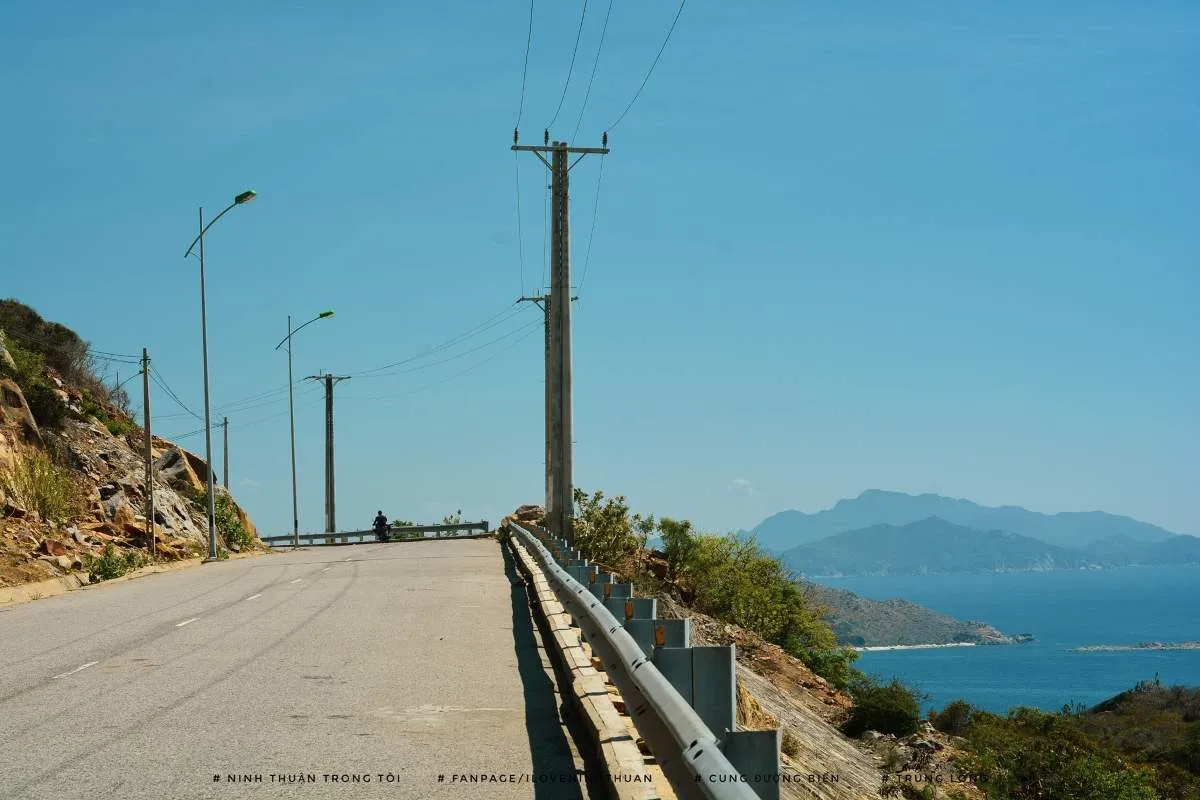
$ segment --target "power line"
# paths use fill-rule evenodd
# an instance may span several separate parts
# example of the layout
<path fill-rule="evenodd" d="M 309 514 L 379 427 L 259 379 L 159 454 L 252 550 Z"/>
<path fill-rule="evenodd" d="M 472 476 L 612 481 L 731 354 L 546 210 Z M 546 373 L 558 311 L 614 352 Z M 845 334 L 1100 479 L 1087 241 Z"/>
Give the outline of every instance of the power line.
<path fill-rule="evenodd" d="M 532 325 L 516 330 L 524 330 L 528 328 L 526 333 L 513 342 L 466 369 L 454 374 L 411 390 L 395 394 L 363 396 L 348 396 L 344 399 L 361 400 L 377 400 L 392 399 L 409 396 L 435 387 L 473 372 L 505 352 L 512 349 L 538 331 L 534 330 L 542 327 L 541 321 L 537 321 Z"/>
<path fill-rule="evenodd" d="M 547 128 L 553 127 L 554 123 L 559 115 L 563 105 L 571 79 L 586 15 L 588 0 L 584 0 L 576 39 L 564 87 L 555 113 Z"/>
<path fill-rule="evenodd" d="M 602 155 L 600 162 L 594 199 L 592 219 L 581 277 L 577 288 L 581 291 L 586 280 L 596 225 L 601 183 L 604 172 L 604 165 L 606 160 Z"/>
<path fill-rule="evenodd" d="M 366 378 L 379 378 L 414 372 L 430 368 L 454 361 L 491 346 L 518 333 L 541 323 L 536 319 L 534 322 L 518 327 L 473 348 L 441 360 L 419 365 L 408 369 L 387 373 L 359 376 Z"/>
<path fill-rule="evenodd" d="M 125 363 L 141 365 L 140 356 L 134 355 L 113 353 L 94 349 L 84 342 L 85 353 L 89 356 L 102 361 L 116 363 Z M 60 344 L 41 337 L 26 333 L 19 333 L 15 331 L 6 330 L 5 334 L 29 343 L 40 344 L 46 347 L 58 348 Z"/>
<path fill-rule="evenodd" d="M 457 336 L 423 352 L 379 367 L 349 374 L 355 377 L 364 377 L 415 361 L 424 358 L 451 347 L 502 323 L 520 310 L 518 304 L 514 303 L 487 320 Z"/>
<path fill-rule="evenodd" d="M 574 141 L 579 131 L 584 115 L 593 85 L 606 35 L 607 28 L 613 4 L 613 0 L 609 1 L 591 73 L 577 123 L 570 139 Z"/>
<path fill-rule="evenodd" d="M 634 105 L 647 84 L 669 41 L 687 1 L 681 0 L 679 7 L 664 40 L 643 81 L 629 103 L 615 121 L 605 129 L 610 132 L 617 127 Z"/>
<path fill-rule="evenodd" d="M 158 372 L 152 370 L 150 374 L 151 379 L 181 408 L 195 418 L 201 420 L 201 416 L 189 408 L 177 395 L 160 375 Z"/>
<path fill-rule="evenodd" d="M 530 10 L 529 21 L 522 76 L 521 90 L 518 113 L 515 125 L 515 129 L 519 129 L 522 116 L 525 98 L 527 73 L 531 45 L 534 10 L 534 0 L 530 0 Z"/>

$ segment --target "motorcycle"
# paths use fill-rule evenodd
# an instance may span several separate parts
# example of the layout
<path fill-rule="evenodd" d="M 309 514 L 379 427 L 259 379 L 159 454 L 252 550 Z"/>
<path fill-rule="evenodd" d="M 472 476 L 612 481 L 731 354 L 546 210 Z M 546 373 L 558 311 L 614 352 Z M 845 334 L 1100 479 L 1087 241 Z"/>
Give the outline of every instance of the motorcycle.
<path fill-rule="evenodd" d="M 373 527 L 377 542 L 389 542 L 391 538 L 390 535 L 390 524 L 386 523 L 376 523 Z"/>

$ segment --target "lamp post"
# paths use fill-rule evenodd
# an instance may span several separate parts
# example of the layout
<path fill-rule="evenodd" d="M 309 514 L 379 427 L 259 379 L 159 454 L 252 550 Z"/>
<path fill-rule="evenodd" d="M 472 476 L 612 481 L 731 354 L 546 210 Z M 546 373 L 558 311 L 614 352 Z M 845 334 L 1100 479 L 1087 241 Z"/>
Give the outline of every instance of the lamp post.
<path fill-rule="evenodd" d="M 291 326 L 291 315 L 288 316 L 288 335 L 273 349 L 277 350 L 286 343 L 288 356 L 288 380 L 291 455 L 292 499 L 293 511 L 293 548 L 298 547 L 298 510 L 295 441 L 294 412 L 294 398 L 292 364 L 292 351 L 291 340 L 294 334 L 313 322 L 333 316 L 334 312 L 330 310 L 321 312 L 315 317 L 294 330 Z"/>
<path fill-rule="evenodd" d="M 211 422 L 206 311 L 205 267 L 204 258 L 204 235 L 223 215 L 236 206 L 252 201 L 257 196 L 255 191 L 247 190 L 237 195 L 231 204 L 205 225 L 202 206 L 199 211 L 199 233 L 185 253 L 185 259 L 191 255 L 193 249 L 199 243 L 201 309 L 205 419 L 205 436 L 207 475 L 207 510 L 209 534 L 209 553 L 206 562 L 216 561 L 218 556 L 217 549 L 215 517 L 214 472 L 212 461 Z"/>

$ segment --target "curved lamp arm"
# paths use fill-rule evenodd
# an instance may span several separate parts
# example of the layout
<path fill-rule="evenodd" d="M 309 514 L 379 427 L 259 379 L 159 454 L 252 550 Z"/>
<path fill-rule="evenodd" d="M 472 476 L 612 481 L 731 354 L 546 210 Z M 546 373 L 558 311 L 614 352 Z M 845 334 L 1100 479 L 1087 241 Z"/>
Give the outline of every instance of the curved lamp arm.
<path fill-rule="evenodd" d="M 323 311 L 316 317 L 303 324 L 295 329 L 278 344 L 274 349 L 277 350 L 293 336 L 306 326 L 321 319 L 327 318 L 334 315 L 334 311 Z"/>
<path fill-rule="evenodd" d="M 193 249 L 203 236 L 223 215 L 236 206 L 249 202 L 256 198 L 257 194 L 254 190 L 248 190 L 237 195 L 232 203 L 228 206 L 208 223 L 201 231 L 193 241 L 187 250 L 184 257 L 187 258 L 191 253 Z"/>

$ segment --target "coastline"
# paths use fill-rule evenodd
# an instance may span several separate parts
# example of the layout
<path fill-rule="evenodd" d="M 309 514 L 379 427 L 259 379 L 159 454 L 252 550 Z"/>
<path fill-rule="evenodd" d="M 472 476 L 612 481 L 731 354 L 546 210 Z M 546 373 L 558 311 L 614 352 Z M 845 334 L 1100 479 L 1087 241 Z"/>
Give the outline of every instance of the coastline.
<path fill-rule="evenodd" d="M 931 649 L 949 648 L 972 647 L 979 646 L 978 642 L 960 642 L 956 643 L 932 644 L 898 645 L 858 646 L 851 648 L 857 652 L 866 652 L 885 651 L 908 650 Z"/>

